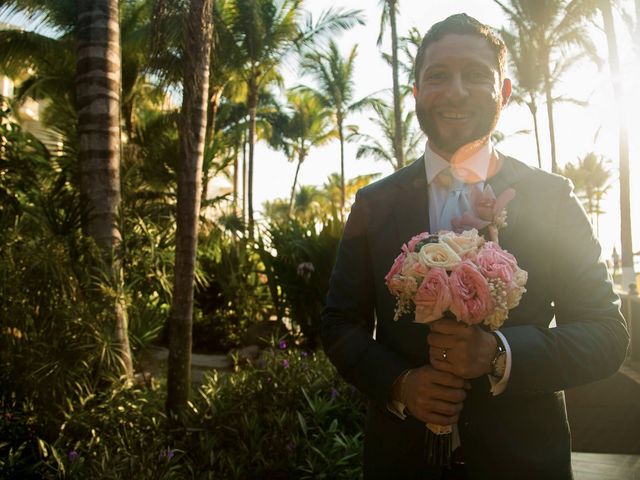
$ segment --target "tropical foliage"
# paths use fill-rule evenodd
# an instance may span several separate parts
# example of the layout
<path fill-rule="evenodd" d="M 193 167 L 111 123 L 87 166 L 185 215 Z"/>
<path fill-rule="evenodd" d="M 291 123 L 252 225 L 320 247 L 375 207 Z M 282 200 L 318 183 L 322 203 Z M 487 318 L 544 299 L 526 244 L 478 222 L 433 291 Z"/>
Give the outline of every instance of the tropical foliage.
<path fill-rule="evenodd" d="M 586 211 L 591 217 L 594 224 L 598 226 L 598 219 L 601 214 L 605 213 L 602 209 L 602 201 L 610 186 L 611 173 L 607 165 L 608 161 L 592 152 L 590 152 L 583 157 L 578 159 L 578 164 L 568 163 L 561 173 L 573 182 L 576 192 L 583 202 L 584 207 Z"/>

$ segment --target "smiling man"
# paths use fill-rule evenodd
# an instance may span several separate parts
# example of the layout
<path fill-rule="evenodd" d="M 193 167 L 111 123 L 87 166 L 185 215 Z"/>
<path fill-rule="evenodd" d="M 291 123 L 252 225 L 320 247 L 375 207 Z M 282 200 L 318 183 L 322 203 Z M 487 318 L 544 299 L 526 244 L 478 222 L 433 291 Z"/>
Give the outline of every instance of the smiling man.
<path fill-rule="evenodd" d="M 344 231 L 332 277 L 323 318 L 322 335 L 325 350 L 341 375 L 366 395 L 370 402 L 365 432 L 364 478 L 571 479 L 570 438 L 562 390 L 612 375 L 625 358 L 629 337 L 605 265 L 600 259 L 601 250 L 585 214 L 566 179 L 538 170 L 494 150 L 489 138 L 511 93 L 511 82 L 505 75 L 506 48 L 489 28 L 463 13 L 436 24 L 425 35 L 416 57 L 414 93 L 417 117 L 427 139 L 424 155 L 405 168 L 359 191 Z M 517 194 L 508 209 L 508 225 L 501 231 L 500 242 L 529 274 L 526 294 L 496 334 L 444 318 L 427 325 L 414 323 L 412 313 L 394 320 L 395 299 L 388 291 L 384 279 L 404 243 L 420 232 L 451 230 L 469 207 L 469 188 L 490 185 L 497 194 L 512 188 Z M 455 463 L 450 467 L 429 466 L 425 450 L 426 423 L 457 426 L 454 431 Z"/>

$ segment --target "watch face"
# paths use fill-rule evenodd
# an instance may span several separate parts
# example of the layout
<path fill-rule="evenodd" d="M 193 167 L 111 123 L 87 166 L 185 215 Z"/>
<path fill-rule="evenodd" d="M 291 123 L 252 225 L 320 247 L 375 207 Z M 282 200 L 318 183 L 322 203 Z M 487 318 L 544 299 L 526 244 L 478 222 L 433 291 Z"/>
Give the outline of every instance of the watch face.
<path fill-rule="evenodd" d="M 492 375 L 495 377 L 500 378 L 504 375 L 506 368 L 506 352 L 503 351 L 499 353 L 494 363 L 493 368 Z"/>

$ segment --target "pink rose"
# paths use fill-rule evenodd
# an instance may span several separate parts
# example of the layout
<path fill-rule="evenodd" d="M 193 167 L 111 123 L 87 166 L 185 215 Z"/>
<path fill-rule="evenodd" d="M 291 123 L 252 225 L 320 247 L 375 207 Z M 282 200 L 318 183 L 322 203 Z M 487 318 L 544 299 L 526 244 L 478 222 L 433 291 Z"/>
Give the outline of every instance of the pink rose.
<path fill-rule="evenodd" d="M 449 308 L 451 301 L 451 292 L 449 286 L 449 279 L 445 269 L 437 267 L 430 270 L 418 288 L 414 298 L 415 307 L 415 321 L 418 323 L 429 323 L 442 317 L 444 312 Z"/>
<path fill-rule="evenodd" d="M 410 297 L 416 292 L 417 288 L 417 283 L 415 278 L 401 275 L 399 274 L 391 278 L 387 283 L 388 288 L 392 295 L 399 297 Z"/>
<path fill-rule="evenodd" d="M 508 289 L 514 284 L 514 274 L 518 268 L 516 259 L 509 253 L 503 250 L 493 242 L 487 242 L 484 248 L 478 252 L 475 262 L 484 276 L 491 279 L 500 279 Z"/>
<path fill-rule="evenodd" d="M 467 260 L 462 263 L 453 269 L 449 279 L 449 283 L 452 295 L 452 299 L 450 309 L 459 320 L 470 325 L 482 322 L 491 312 L 493 307 L 493 303 L 487 280 L 473 263 Z"/>
<path fill-rule="evenodd" d="M 393 277 L 401 272 L 405 259 L 406 255 L 404 253 L 400 253 L 394 261 L 390 270 L 385 277 L 385 282 L 389 287 L 389 282 Z"/>
<path fill-rule="evenodd" d="M 415 251 L 416 245 L 422 241 L 427 239 L 431 234 L 428 232 L 423 232 L 417 235 L 416 235 L 409 240 L 408 244 L 404 245 L 402 249 L 405 253 L 411 253 Z"/>
<path fill-rule="evenodd" d="M 402 266 L 402 275 L 415 277 L 419 280 L 426 276 L 429 271 L 429 267 L 422 262 L 418 253 L 407 253 L 405 260 Z"/>
<path fill-rule="evenodd" d="M 511 188 L 507 189 L 496 198 L 496 197 L 491 185 L 487 184 L 481 192 L 479 188 L 472 189 L 470 197 L 472 206 L 478 218 L 491 223 L 496 223 L 509 202 L 515 197 L 515 190 Z"/>

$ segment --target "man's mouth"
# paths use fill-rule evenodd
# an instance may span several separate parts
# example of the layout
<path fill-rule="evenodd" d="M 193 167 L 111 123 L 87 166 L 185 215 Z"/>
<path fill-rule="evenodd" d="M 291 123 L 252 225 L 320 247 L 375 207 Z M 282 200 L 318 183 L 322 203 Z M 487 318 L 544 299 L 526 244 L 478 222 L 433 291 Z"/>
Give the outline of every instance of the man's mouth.
<path fill-rule="evenodd" d="M 442 111 L 441 113 L 440 111 L 440 116 L 447 120 L 465 120 L 471 117 L 470 113 L 466 112 L 458 112 L 446 111 Z"/>

